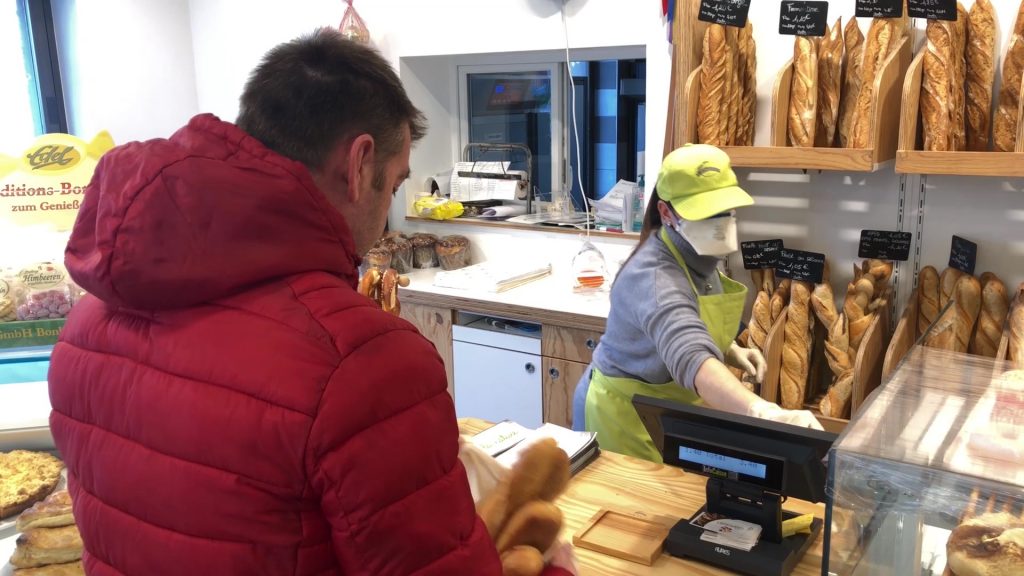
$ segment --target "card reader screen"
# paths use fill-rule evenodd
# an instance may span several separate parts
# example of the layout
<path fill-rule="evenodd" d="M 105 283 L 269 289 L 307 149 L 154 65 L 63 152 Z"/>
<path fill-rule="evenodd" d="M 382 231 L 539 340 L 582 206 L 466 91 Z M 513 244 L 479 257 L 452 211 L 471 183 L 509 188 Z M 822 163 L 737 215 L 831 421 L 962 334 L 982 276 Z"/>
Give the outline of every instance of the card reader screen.
<path fill-rule="evenodd" d="M 713 468 L 762 479 L 766 479 L 767 471 L 767 465 L 701 450 L 684 446 L 679 446 L 679 460 Z"/>

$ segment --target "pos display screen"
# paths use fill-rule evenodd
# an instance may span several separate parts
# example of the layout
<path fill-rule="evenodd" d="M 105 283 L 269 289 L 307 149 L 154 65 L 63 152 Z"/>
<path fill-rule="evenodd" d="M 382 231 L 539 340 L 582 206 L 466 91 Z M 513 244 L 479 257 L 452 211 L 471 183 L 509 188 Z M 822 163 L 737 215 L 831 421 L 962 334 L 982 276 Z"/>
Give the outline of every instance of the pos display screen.
<path fill-rule="evenodd" d="M 705 407 L 677 403 L 638 395 L 633 397 L 633 405 L 666 463 L 705 476 L 761 487 L 768 491 L 812 502 L 822 502 L 825 498 L 826 470 L 823 461 L 838 435 L 832 433 L 733 414 Z"/>

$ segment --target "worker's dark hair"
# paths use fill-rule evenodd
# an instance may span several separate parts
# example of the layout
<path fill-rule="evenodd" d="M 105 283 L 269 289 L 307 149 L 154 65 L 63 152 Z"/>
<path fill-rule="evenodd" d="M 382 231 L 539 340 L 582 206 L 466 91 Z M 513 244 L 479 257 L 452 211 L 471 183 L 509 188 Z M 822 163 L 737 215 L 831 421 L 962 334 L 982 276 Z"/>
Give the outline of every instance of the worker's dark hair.
<path fill-rule="evenodd" d="M 658 207 L 659 198 L 655 187 L 648 201 L 638 242 L 622 265 L 622 269 L 629 262 L 638 250 L 648 239 L 652 234 L 658 232 L 662 226 L 662 222 Z"/>
<path fill-rule="evenodd" d="M 236 124 L 271 150 L 314 169 L 321 168 L 330 151 L 343 140 L 365 133 L 373 136 L 379 160 L 386 160 L 401 151 L 403 127 L 408 125 L 414 143 L 424 136 L 427 127 L 423 115 L 410 101 L 397 75 L 385 59 L 373 48 L 344 38 L 336 29 L 322 28 L 271 49 L 249 77 L 240 100 L 240 108 Z"/>

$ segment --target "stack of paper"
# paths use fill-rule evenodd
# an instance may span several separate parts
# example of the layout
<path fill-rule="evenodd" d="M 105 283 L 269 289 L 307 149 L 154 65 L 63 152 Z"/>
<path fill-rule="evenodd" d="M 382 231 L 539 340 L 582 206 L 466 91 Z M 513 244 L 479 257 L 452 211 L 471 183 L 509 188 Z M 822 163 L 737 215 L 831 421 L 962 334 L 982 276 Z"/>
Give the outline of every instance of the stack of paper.
<path fill-rule="evenodd" d="M 544 438 L 553 438 L 559 447 L 566 452 L 570 460 L 570 472 L 574 475 L 598 456 L 600 452 L 595 433 L 574 431 L 551 423 L 546 423 L 535 430 L 531 430 L 511 421 L 504 421 L 474 436 L 471 441 L 504 465 L 510 467 L 514 465 L 525 448 L 537 440 Z"/>
<path fill-rule="evenodd" d="M 619 180 L 601 199 L 596 201 L 590 200 L 592 209 L 596 214 L 596 221 L 600 224 L 621 226 L 624 218 L 624 202 L 634 190 L 636 184 L 625 180 Z"/>
<path fill-rule="evenodd" d="M 550 275 L 552 268 L 550 262 L 497 262 L 487 261 L 478 264 L 455 270 L 438 272 L 434 279 L 434 285 L 439 287 L 492 292 L 502 292 L 541 278 Z"/>
<path fill-rule="evenodd" d="M 704 511 L 690 520 L 690 524 L 705 529 L 700 538 L 703 541 L 748 551 L 757 544 L 762 529 L 760 525 L 740 520 L 731 519 L 719 514 L 712 513 Z"/>

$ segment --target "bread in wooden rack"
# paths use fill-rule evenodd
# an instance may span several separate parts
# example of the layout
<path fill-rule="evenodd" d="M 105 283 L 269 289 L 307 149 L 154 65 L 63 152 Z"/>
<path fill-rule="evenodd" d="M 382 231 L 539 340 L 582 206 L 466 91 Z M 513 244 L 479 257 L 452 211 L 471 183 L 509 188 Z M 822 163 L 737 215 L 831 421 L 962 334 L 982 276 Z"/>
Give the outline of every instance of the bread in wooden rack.
<path fill-rule="evenodd" d="M 1018 367 L 1024 368 L 1024 305 L 1018 303 L 1014 308 L 1009 320 L 1008 329 L 1008 359 L 1017 364 Z"/>
<path fill-rule="evenodd" d="M 953 141 L 951 88 L 955 71 L 952 65 L 954 40 L 952 27 L 948 21 L 929 20 L 926 29 L 927 42 L 924 55 L 920 101 L 923 129 L 924 149 L 928 151 L 952 151 Z"/>
<path fill-rule="evenodd" d="M 780 405 L 786 409 L 799 409 L 803 408 L 809 370 L 812 340 L 810 306 L 810 288 L 805 282 L 792 282 L 785 329 L 780 380 Z"/>
<path fill-rule="evenodd" d="M 937 319 L 940 311 L 940 278 L 936 269 L 931 266 L 925 266 L 918 274 L 918 320 L 916 336 L 921 337 Z"/>
<path fill-rule="evenodd" d="M 756 87 L 756 45 L 753 34 L 753 26 L 749 18 L 744 28 L 740 30 L 738 67 L 740 71 L 741 83 L 743 88 L 739 123 L 739 133 L 735 145 L 754 146 L 754 127 L 756 120 L 757 94 Z"/>
<path fill-rule="evenodd" d="M 770 298 L 767 293 L 759 290 L 753 304 L 751 321 L 748 327 L 750 334 L 750 342 L 759 350 L 763 352 L 765 349 L 765 342 L 772 323 L 770 312 Z"/>
<path fill-rule="evenodd" d="M 738 124 L 743 96 L 743 88 L 741 83 L 740 54 L 739 27 L 726 26 L 726 33 L 727 43 L 732 60 L 730 67 L 730 77 L 727 83 L 727 98 L 725 120 L 726 131 L 723 136 L 724 144 L 730 146 L 736 143 L 739 130 Z"/>
<path fill-rule="evenodd" d="M 953 72 L 951 76 L 950 93 L 952 134 L 951 143 L 951 150 L 961 151 L 966 149 L 965 112 L 966 88 L 966 68 L 965 59 L 967 39 L 967 12 L 962 3 L 957 3 L 958 16 L 956 21 L 951 22 L 953 36 L 952 57 L 951 61 Z"/>
<path fill-rule="evenodd" d="M 796 36 L 794 43 L 793 69 L 788 116 L 788 133 L 790 145 L 797 147 L 814 147 L 818 97 L 817 92 L 818 64 L 818 38 Z"/>
<path fill-rule="evenodd" d="M 890 19 L 875 18 L 872 22 L 867 35 L 861 63 L 861 80 L 854 111 L 849 144 L 850 148 L 867 148 L 871 146 L 871 120 L 872 104 L 875 97 L 874 83 L 889 56 L 898 25 Z"/>
<path fill-rule="evenodd" d="M 818 57 L 818 75 L 817 124 L 815 130 L 815 146 L 822 147 L 831 147 L 835 141 L 836 128 L 839 112 L 839 105 L 842 86 L 842 61 L 844 50 L 844 38 L 840 19 L 836 20 L 834 25 L 820 43 Z"/>
<path fill-rule="evenodd" d="M 967 25 L 965 126 L 967 143 L 967 149 L 973 151 L 988 151 L 992 121 L 992 99 L 996 65 L 996 44 L 995 39 L 997 32 L 995 13 L 990 0 L 976 0 L 969 13 Z"/>
<path fill-rule="evenodd" d="M 926 340 L 925 344 L 930 347 L 959 352 L 967 352 L 974 327 L 979 315 L 981 306 L 981 288 L 979 280 L 970 275 L 964 274 L 958 278 L 951 298 L 954 303 L 940 318 L 932 332 Z"/>
<path fill-rule="evenodd" d="M 697 121 L 698 142 L 718 146 L 724 146 L 728 125 L 729 83 L 732 78 L 732 56 L 729 50 L 727 35 L 724 25 L 712 24 L 707 27 L 704 34 Z"/>
<path fill-rule="evenodd" d="M 771 322 L 774 323 L 780 317 L 782 312 L 788 304 L 792 280 L 788 279 L 783 279 L 776 288 L 770 299 L 770 304 Z"/>
<path fill-rule="evenodd" d="M 982 276 L 981 305 L 976 328 L 968 350 L 973 354 L 993 358 L 997 356 L 999 346 L 1003 331 L 1003 327 L 1009 312 L 1009 299 L 1004 283 L 993 274 L 987 273 Z"/>
<path fill-rule="evenodd" d="M 835 305 L 833 292 L 830 284 L 825 282 L 815 285 L 811 297 L 811 304 L 817 318 L 822 322 L 826 329 L 830 330 L 837 319 L 838 315 Z"/>
<path fill-rule="evenodd" d="M 838 146 L 843 147 L 848 147 L 860 85 L 860 70 L 864 44 L 864 37 L 854 17 L 847 24 L 844 30 L 844 57 L 843 86 L 840 101 L 840 111 L 837 130 L 838 136 Z"/>
<path fill-rule="evenodd" d="M 1011 152 L 1015 150 L 1017 135 L 1021 82 L 1024 71 L 1024 2 L 1022 2 L 1018 10 L 1013 31 L 1007 43 L 1002 70 L 1002 77 L 997 106 L 993 123 L 993 147 L 995 151 Z"/>
<path fill-rule="evenodd" d="M 951 267 L 947 267 L 942 273 L 940 277 L 940 298 L 939 303 L 940 311 L 952 297 L 957 283 L 960 278 L 964 273 L 956 268 Z"/>
<path fill-rule="evenodd" d="M 830 367 L 834 375 L 833 381 L 826 394 L 820 402 L 819 407 L 823 415 L 836 418 L 846 417 L 852 392 L 853 380 L 853 359 L 849 353 L 849 345 L 848 322 L 845 314 L 840 314 L 830 330 L 825 345 L 825 354 Z"/>

